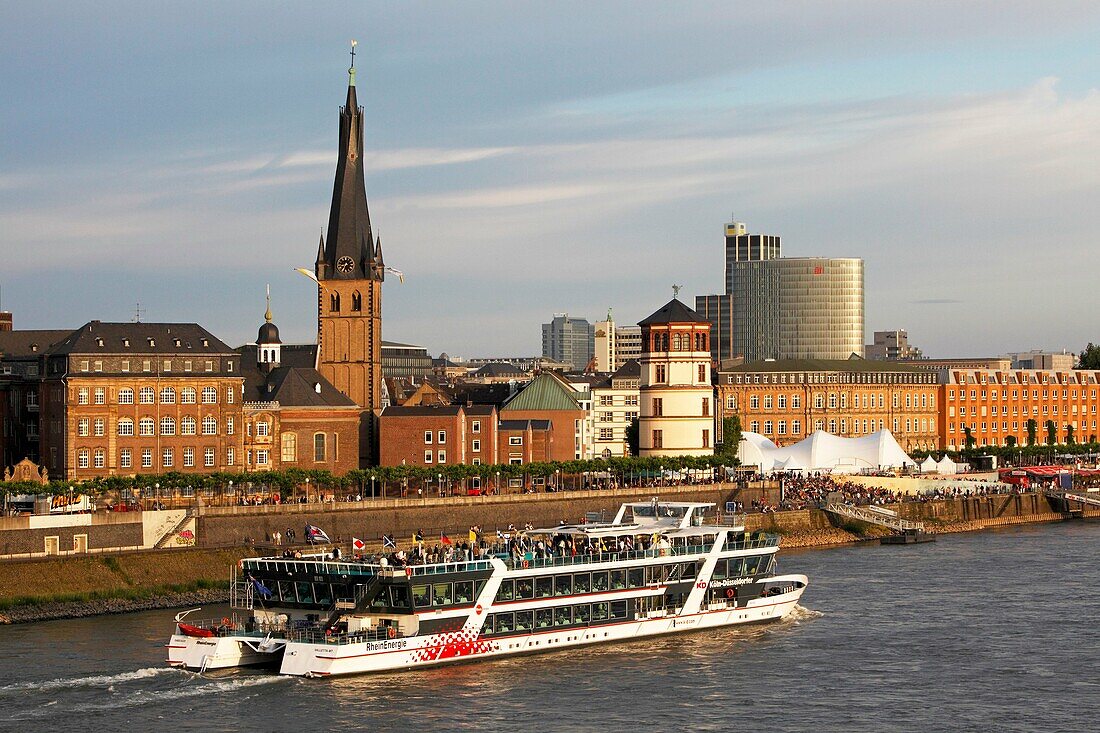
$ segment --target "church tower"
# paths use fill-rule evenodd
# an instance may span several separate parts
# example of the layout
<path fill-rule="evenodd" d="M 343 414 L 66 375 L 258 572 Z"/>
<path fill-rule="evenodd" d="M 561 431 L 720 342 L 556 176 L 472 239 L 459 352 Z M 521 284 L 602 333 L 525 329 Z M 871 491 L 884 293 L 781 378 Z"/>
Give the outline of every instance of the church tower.
<path fill-rule="evenodd" d="M 371 465 L 377 457 L 376 414 L 382 402 L 381 325 L 381 286 L 384 279 L 384 266 L 380 239 L 373 236 L 366 198 L 363 162 L 363 133 L 364 111 L 358 106 L 356 96 L 353 41 L 352 57 L 346 101 L 340 112 L 339 153 L 327 232 L 319 244 L 315 268 L 318 284 L 318 344 L 317 369 L 328 381 L 362 408 L 359 454 L 361 466 Z"/>

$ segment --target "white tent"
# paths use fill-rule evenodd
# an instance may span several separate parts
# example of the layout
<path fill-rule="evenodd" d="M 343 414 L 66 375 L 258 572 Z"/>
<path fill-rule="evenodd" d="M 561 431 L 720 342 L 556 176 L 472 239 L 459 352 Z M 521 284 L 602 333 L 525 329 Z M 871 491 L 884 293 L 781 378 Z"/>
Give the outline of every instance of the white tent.
<path fill-rule="evenodd" d="M 742 465 L 757 465 L 763 474 L 778 471 L 800 471 L 848 474 L 885 468 L 916 467 L 916 463 L 902 450 L 889 431 L 881 430 L 868 435 L 854 438 L 843 438 L 819 430 L 798 443 L 780 448 L 763 435 L 751 432 L 743 432 L 738 454 Z"/>
<path fill-rule="evenodd" d="M 920 465 L 920 470 L 922 474 L 930 474 L 939 472 L 938 463 L 930 454 Z"/>
<path fill-rule="evenodd" d="M 938 464 L 938 470 L 940 474 L 949 475 L 954 475 L 958 473 L 958 465 L 949 456 L 945 454 Z"/>

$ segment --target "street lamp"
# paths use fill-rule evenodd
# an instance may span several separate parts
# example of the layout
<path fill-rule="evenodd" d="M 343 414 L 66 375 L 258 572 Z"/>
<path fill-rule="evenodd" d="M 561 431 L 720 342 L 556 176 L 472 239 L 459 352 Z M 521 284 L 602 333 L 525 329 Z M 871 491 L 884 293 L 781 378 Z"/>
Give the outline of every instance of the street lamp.
<path fill-rule="evenodd" d="M 501 493 L 500 477 L 501 475 L 500 471 L 496 471 L 496 492 L 499 496 Z"/>
<path fill-rule="evenodd" d="M 375 497 L 375 476 L 372 472 L 371 477 L 371 498 L 374 499 Z"/>
<path fill-rule="evenodd" d="M 74 488 L 71 484 L 69 487 L 69 499 L 67 507 L 67 512 L 71 514 L 72 512 L 73 496 Z"/>
<path fill-rule="evenodd" d="M 440 498 L 444 495 L 442 480 L 442 476 L 440 472 L 437 475 L 437 487 Z"/>
<path fill-rule="evenodd" d="M 305 483 L 305 494 L 306 502 L 309 503 L 309 488 L 310 478 L 306 476 Z"/>
<path fill-rule="evenodd" d="M 233 481 L 229 479 L 228 484 L 228 494 L 232 496 L 233 488 Z"/>
<path fill-rule="evenodd" d="M 561 491 L 561 482 L 560 473 L 561 473 L 560 469 L 555 469 L 555 491 Z"/>

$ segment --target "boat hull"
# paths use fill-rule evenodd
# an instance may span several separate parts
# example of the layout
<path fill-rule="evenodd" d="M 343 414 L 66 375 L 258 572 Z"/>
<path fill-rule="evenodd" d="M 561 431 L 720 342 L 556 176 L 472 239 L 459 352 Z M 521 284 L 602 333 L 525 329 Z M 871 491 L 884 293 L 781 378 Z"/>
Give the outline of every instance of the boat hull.
<path fill-rule="evenodd" d="M 174 634 L 166 645 L 167 653 L 167 663 L 172 666 L 194 671 L 206 671 L 236 667 L 272 664 L 277 663 L 282 655 L 283 643 L 279 641 L 266 650 L 261 648 L 264 640 L 249 636 L 234 636 L 198 637 L 181 634 Z"/>
<path fill-rule="evenodd" d="M 743 605 L 702 609 L 696 612 L 619 621 L 579 628 L 545 629 L 526 634 L 501 637 L 482 637 L 476 629 L 468 628 L 448 633 L 353 644 L 332 645 L 288 642 L 279 670 L 281 674 L 310 677 L 320 677 L 398 671 L 464 661 L 483 660 L 502 656 L 552 651 L 598 643 L 620 642 L 660 635 L 728 626 L 777 621 L 787 616 L 795 608 L 806 586 L 806 576 L 788 576 L 801 584 L 790 593 L 752 600 Z"/>

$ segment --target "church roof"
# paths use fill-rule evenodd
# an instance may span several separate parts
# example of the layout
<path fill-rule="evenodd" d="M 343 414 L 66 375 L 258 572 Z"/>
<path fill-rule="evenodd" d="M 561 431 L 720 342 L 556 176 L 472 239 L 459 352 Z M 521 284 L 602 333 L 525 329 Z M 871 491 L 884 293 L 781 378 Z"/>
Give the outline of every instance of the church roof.
<path fill-rule="evenodd" d="M 639 322 L 639 326 L 658 324 L 681 323 L 709 323 L 709 321 L 675 298 L 645 319 Z"/>
<path fill-rule="evenodd" d="M 51 354 L 89 354 L 94 353 L 121 354 L 193 354 L 208 355 L 231 354 L 234 350 L 200 325 L 193 323 L 112 323 L 93 320 L 72 332 L 49 349 Z"/>

